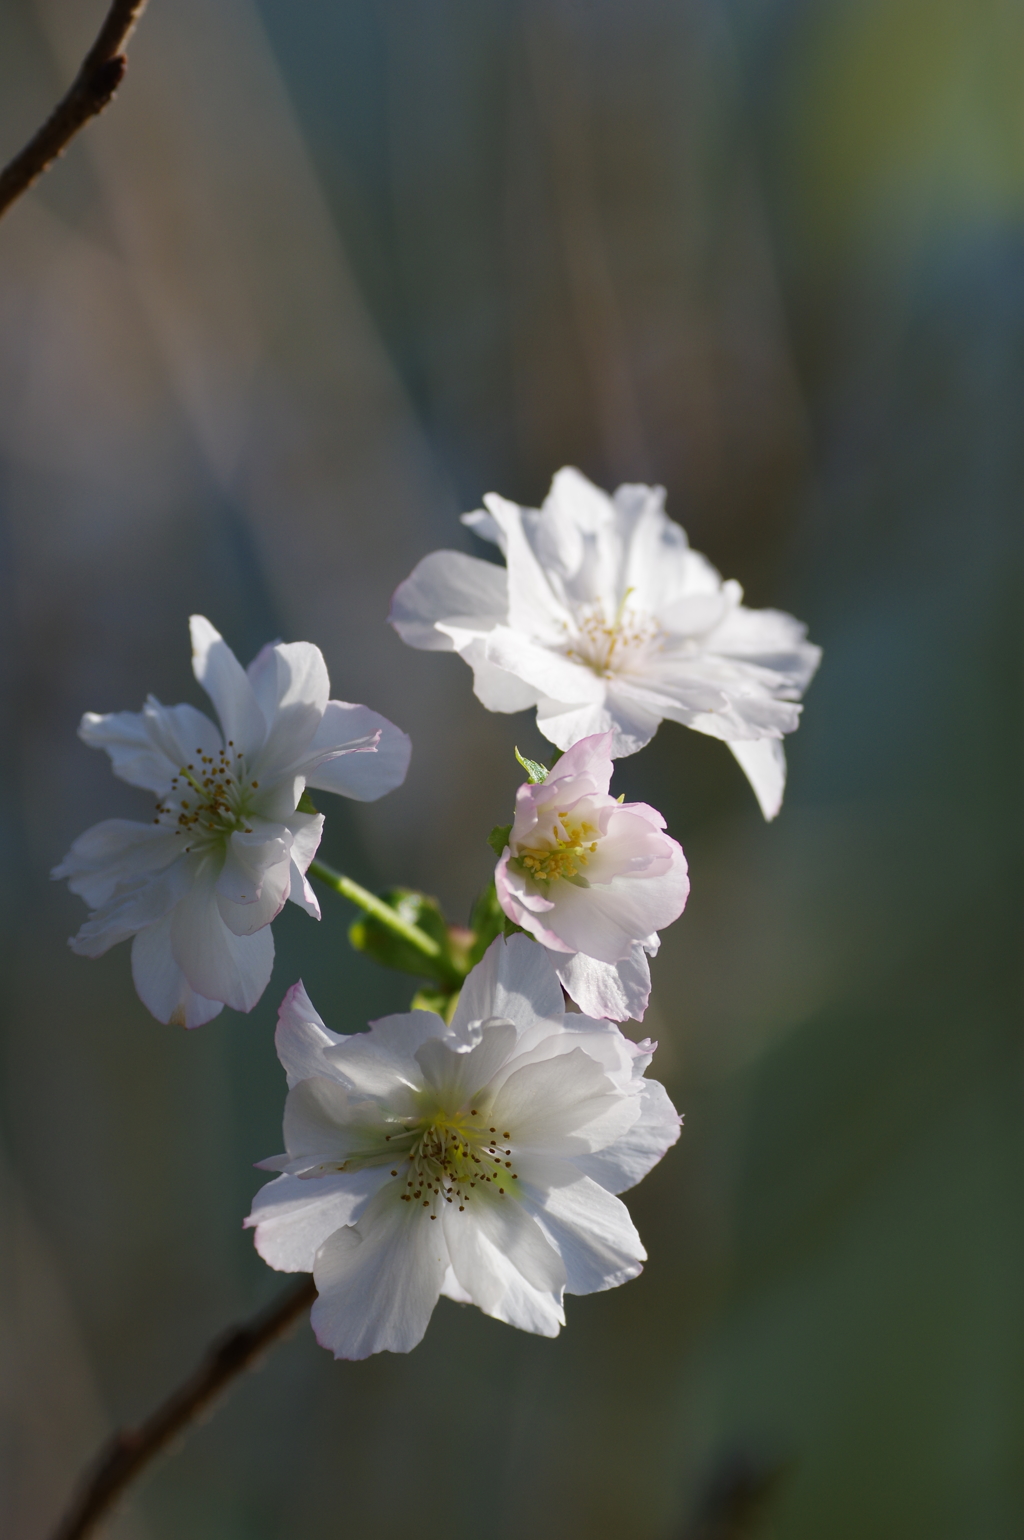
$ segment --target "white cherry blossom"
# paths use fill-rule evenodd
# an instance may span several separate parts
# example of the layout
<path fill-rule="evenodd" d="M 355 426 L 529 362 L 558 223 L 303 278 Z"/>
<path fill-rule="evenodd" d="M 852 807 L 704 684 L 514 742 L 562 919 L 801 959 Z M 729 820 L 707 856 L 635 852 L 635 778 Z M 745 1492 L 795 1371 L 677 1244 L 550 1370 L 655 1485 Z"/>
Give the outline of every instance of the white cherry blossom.
<path fill-rule="evenodd" d="M 411 748 L 407 736 L 367 707 L 331 700 L 327 668 L 318 648 L 306 642 L 266 646 L 246 671 L 208 619 L 191 617 L 194 673 L 216 708 L 220 726 L 188 704 L 166 707 L 151 696 L 140 713 L 85 714 L 78 733 L 88 745 L 107 750 L 116 776 L 157 796 L 153 818 L 147 823 L 112 818 L 83 833 L 54 872 L 94 910 L 70 944 L 81 955 L 96 957 L 132 936 L 132 970 L 137 992 L 158 1020 L 194 1027 L 217 1015 L 225 1003 L 244 1012 L 255 1006 L 270 978 L 274 954 L 270 924 L 289 898 L 318 919 L 321 911 L 305 874 L 319 844 L 324 815 L 298 809 L 307 787 L 371 802 L 402 783 Z"/>
<path fill-rule="evenodd" d="M 726 741 L 752 784 L 765 817 L 776 815 L 786 782 L 782 737 L 798 726 L 800 697 L 817 669 L 821 651 L 806 640 L 805 627 L 784 612 L 744 608 L 740 584 L 724 580 L 705 558 L 689 548 L 684 531 L 663 513 L 664 489 L 624 484 L 610 497 L 571 467 L 557 473 L 541 510 L 526 508 L 489 493 L 485 509 L 464 516 L 463 522 L 502 549 L 507 568 L 454 551 L 428 554 L 395 593 L 390 620 L 405 641 L 416 648 L 457 651 L 473 668 L 476 695 L 491 711 L 512 712 L 536 706 L 539 731 L 563 750 L 587 735 L 612 730 L 615 758 L 639 751 L 666 718 Z"/>
<path fill-rule="evenodd" d="M 283 1173 L 257 1195 L 249 1220 L 259 1253 L 274 1269 L 313 1272 L 318 1294 L 311 1321 L 318 1340 L 339 1358 L 360 1358 L 381 1350 L 407 1352 L 420 1341 L 441 1293 L 527 1331 L 554 1337 L 564 1322 L 563 1295 L 592 1293 L 620 1284 L 639 1273 L 646 1252 L 618 1194 L 638 1182 L 678 1138 L 681 1122 L 662 1085 L 644 1078 L 655 1044 L 632 1044 L 612 1023 L 564 1012 L 561 990 L 544 950 L 522 936 L 496 940 L 466 981 L 451 1026 L 431 1012 L 417 1011 L 377 1020 L 366 1033 L 342 1037 L 325 1028 L 300 983 L 285 997 L 276 1042 L 290 1085 L 283 1124 L 287 1154 L 261 1163 Z"/>
<path fill-rule="evenodd" d="M 686 861 L 680 845 L 664 833 L 665 821 L 656 810 L 643 803 L 622 804 L 610 795 L 612 732 L 583 738 L 563 755 L 541 783 L 521 785 L 517 794 L 515 820 L 495 874 L 496 893 L 503 912 L 547 949 L 562 985 L 581 1009 L 591 1015 L 642 1020 L 651 990 L 647 957 L 658 949 L 658 931 L 681 915 L 690 889 Z"/>

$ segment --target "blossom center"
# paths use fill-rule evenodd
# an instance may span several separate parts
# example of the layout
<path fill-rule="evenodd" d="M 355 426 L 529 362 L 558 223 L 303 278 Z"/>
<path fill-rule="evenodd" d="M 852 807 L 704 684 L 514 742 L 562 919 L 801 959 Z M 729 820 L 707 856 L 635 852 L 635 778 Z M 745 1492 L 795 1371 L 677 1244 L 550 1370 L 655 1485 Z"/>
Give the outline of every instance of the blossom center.
<path fill-rule="evenodd" d="M 254 792 L 258 790 L 259 781 L 246 779 L 244 755 L 234 751 L 233 741 L 223 748 L 217 756 L 204 754 L 200 748 L 196 752 L 196 760 L 181 767 L 168 792 L 156 805 L 155 823 L 171 827 L 184 841 L 184 853 L 223 844 L 236 832 L 252 832 L 250 820 Z"/>
<path fill-rule="evenodd" d="M 528 875 L 536 881 L 548 883 L 560 879 L 582 879 L 580 869 L 588 864 L 589 858 L 597 849 L 600 832 L 597 827 L 586 819 L 571 821 L 566 810 L 557 814 L 552 830 L 551 843 L 546 846 L 522 847 L 517 853 L 516 858 Z"/>
<path fill-rule="evenodd" d="M 406 1145 L 403 1164 L 394 1166 L 390 1175 L 404 1178 L 400 1199 L 428 1212 L 435 1219 L 442 1203 L 457 1205 L 459 1212 L 485 1194 L 501 1199 L 518 1194 L 518 1175 L 513 1169 L 511 1132 L 476 1122 L 480 1115 L 475 1108 L 468 1115 L 437 1112 L 403 1136 L 387 1136 L 387 1141 Z"/>
<path fill-rule="evenodd" d="M 587 667 L 599 677 L 608 678 L 625 671 L 658 642 L 660 628 L 652 618 L 643 612 L 632 609 L 629 604 L 632 589 L 627 589 L 613 618 L 609 619 L 603 603 L 599 601 L 577 607 L 574 614 L 575 630 L 564 651 L 567 657 Z"/>

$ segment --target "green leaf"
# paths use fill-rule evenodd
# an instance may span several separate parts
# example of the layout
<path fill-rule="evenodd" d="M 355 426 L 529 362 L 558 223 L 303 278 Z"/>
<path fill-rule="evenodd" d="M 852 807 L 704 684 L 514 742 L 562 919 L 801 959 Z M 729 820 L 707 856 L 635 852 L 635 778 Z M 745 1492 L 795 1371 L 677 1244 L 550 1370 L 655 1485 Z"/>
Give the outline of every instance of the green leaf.
<path fill-rule="evenodd" d="M 520 926 L 507 917 L 505 917 L 503 930 L 503 934 L 506 939 L 516 934 L 529 934 Z"/>
<path fill-rule="evenodd" d="M 307 814 L 317 814 L 319 810 L 313 802 L 308 792 L 305 789 L 297 805 L 296 811 Z"/>
<path fill-rule="evenodd" d="M 480 961 L 493 940 L 503 932 L 506 918 L 498 902 L 493 880 L 476 901 L 473 907 L 470 919 L 470 928 L 473 934 L 473 939 L 468 955 L 469 966 L 473 966 Z"/>
<path fill-rule="evenodd" d="M 433 980 L 447 993 L 458 988 L 464 975 L 453 956 L 448 924 L 436 900 L 418 891 L 402 888 L 393 888 L 381 894 L 381 900 L 405 920 L 423 931 L 439 944 L 442 953 L 436 958 L 429 958 L 416 947 L 369 915 L 361 915 L 349 928 L 349 940 L 354 948 L 365 953 L 382 966 Z"/>
<path fill-rule="evenodd" d="M 540 784 L 546 779 L 548 772 L 547 767 L 537 761 L 522 756 L 517 748 L 515 748 L 515 758 L 527 773 L 529 784 Z"/>
<path fill-rule="evenodd" d="M 503 854 L 505 849 L 509 842 L 512 824 L 510 823 L 502 826 L 495 826 L 487 837 L 489 845 L 499 859 Z"/>
<path fill-rule="evenodd" d="M 449 1024 L 459 1001 L 460 989 L 450 992 L 425 988 L 417 991 L 410 1004 L 410 1010 L 428 1010 L 440 1015 Z"/>

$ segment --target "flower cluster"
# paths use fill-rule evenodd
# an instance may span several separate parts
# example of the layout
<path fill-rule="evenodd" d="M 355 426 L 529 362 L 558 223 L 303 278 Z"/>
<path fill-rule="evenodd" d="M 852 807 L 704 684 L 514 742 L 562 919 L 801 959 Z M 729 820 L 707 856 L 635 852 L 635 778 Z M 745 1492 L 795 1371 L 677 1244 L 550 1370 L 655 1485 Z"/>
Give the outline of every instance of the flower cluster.
<path fill-rule="evenodd" d="M 646 745 L 664 718 L 726 741 L 751 783 L 766 818 L 777 815 L 785 786 L 785 759 L 781 739 L 799 725 L 800 699 L 821 659 L 799 622 L 779 611 L 744 608 L 739 583 L 723 580 L 705 558 L 689 548 L 684 531 L 663 513 L 664 489 L 625 484 L 611 498 L 572 468 L 559 471 L 541 510 L 525 508 L 490 493 L 484 509 L 464 516 L 465 523 L 504 554 L 506 569 L 454 551 L 438 551 L 424 558 L 394 596 L 390 620 L 405 641 L 416 648 L 457 651 L 473 668 L 475 694 L 491 710 L 509 713 L 535 706 L 539 731 L 563 751 L 587 735 L 612 731 L 612 757 L 630 755 Z"/>
<path fill-rule="evenodd" d="M 260 1255 L 276 1270 L 313 1273 L 318 1295 L 311 1317 L 318 1340 L 340 1358 L 416 1346 L 441 1294 L 524 1330 L 554 1337 L 564 1322 L 564 1296 L 608 1289 L 637 1275 L 646 1255 L 620 1194 L 640 1180 L 679 1137 L 680 1119 L 663 1087 L 645 1076 L 656 1045 L 629 1039 L 615 1023 L 645 1016 L 660 931 L 681 915 L 690 890 L 686 858 L 655 808 L 610 794 L 614 759 L 643 748 L 664 717 L 725 740 L 749 778 L 767 819 L 779 812 L 786 774 L 781 738 L 794 729 L 819 654 L 795 619 L 774 611 L 750 611 L 663 512 L 661 490 L 627 485 L 609 497 L 572 470 L 560 471 L 540 511 L 492 497 L 465 522 L 503 551 L 506 567 L 444 550 L 425 558 L 395 593 L 390 620 L 411 646 L 457 651 L 473 666 L 476 695 L 494 711 L 536 708 L 538 727 L 557 747 L 551 768 L 526 759 L 512 819 L 489 836 L 498 864 L 467 929 L 449 925 L 433 898 L 401 888 L 377 897 L 315 859 L 324 823 L 310 790 L 372 801 L 403 783 L 411 749 L 404 733 L 368 708 L 332 700 L 324 658 L 312 643 L 270 644 L 246 670 L 207 619 L 191 618 L 194 672 L 215 707 L 216 722 L 189 705 L 165 707 L 151 696 L 140 713 L 85 714 L 79 735 L 109 753 L 115 775 L 156 797 L 148 823 L 113 818 L 86 831 L 55 870 L 93 911 L 70 945 L 92 958 L 130 937 L 137 993 L 156 1018 L 193 1028 L 228 1006 L 249 1012 L 270 982 L 274 953 L 271 924 L 289 898 L 319 920 L 312 875 L 364 910 L 349 939 L 381 963 L 421 977 L 411 1009 L 344 1036 L 324 1025 L 299 982 L 280 1007 L 276 1047 L 288 1078 L 283 1154 L 261 1163 L 278 1175 L 257 1194 L 249 1220 Z"/>
<path fill-rule="evenodd" d="M 615 1195 L 638 1182 L 679 1136 L 680 1120 L 661 1084 L 643 1078 L 655 1045 L 631 1043 L 609 1022 L 564 1012 L 561 989 L 543 950 L 518 936 L 496 941 L 465 983 L 452 1023 L 426 1010 L 385 1018 L 355 1036 L 339 1036 L 325 1028 L 300 983 L 290 992 L 281 1009 L 276 1043 L 290 1086 L 283 1123 L 287 1154 L 261 1163 L 283 1173 L 258 1194 L 250 1218 L 260 1255 L 281 1271 L 313 1271 L 319 1295 L 311 1317 L 318 1340 L 338 1357 L 361 1358 L 379 1350 L 408 1351 L 419 1342 L 441 1293 L 527 1331 L 554 1337 L 564 1322 L 563 1293 L 586 1294 L 615 1286 L 637 1275 L 646 1256 L 624 1204 Z"/>
<path fill-rule="evenodd" d="M 166 707 L 151 696 L 141 713 L 85 714 L 79 730 L 86 744 L 107 750 L 118 777 L 157 796 L 150 823 L 110 819 L 83 833 L 55 871 L 94 911 L 70 944 L 76 952 L 93 958 L 132 936 L 132 972 L 139 996 L 158 1020 L 194 1027 L 208 1021 L 226 1005 L 248 1012 L 268 985 L 275 951 L 269 926 L 289 898 L 319 920 L 319 905 L 305 874 L 320 842 L 324 816 L 301 807 L 307 787 L 373 801 L 403 782 L 411 750 L 407 736 L 368 708 L 331 700 L 327 668 L 319 649 L 307 643 L 268 645 L 245 671 L 221 636 L 203 616 L 191 619 L 194 673 L 214 704 L 220 727 L 190 705 Z"/>
<path fill-rule="evenodd" d="M 647 957 L 657 952 L 657 931 L 680 916 L 689 892 L 687 864 L 681 847 L 664 833 L 665 821 L 653 808 L 641 803 L 623 804 L 607 792 L 612 774 L 611 732 L 585 738 L 568 750 L 539 784 L 524 783 L 517 794 L 515 819 L 494 875 L 498 900 L 505 914 L 546 948 L 564 989 L 583 1011 L 615 1020 L 643 1018 L 651 990 Z"/>

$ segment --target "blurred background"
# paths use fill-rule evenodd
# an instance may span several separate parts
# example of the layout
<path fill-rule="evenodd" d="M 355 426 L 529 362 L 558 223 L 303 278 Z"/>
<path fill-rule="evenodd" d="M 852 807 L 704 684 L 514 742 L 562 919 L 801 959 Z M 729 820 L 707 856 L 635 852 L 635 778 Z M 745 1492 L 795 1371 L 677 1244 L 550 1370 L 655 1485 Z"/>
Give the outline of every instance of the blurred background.
<path fill-rule="evenodd" d="M 511 751 L 543 752 L 531 718 L 487 715 L 459 660 L 407 651 L 384 623 L 391 590 L 434 547 L 483 551 L 456 521 L 490 489 L 535 505 L 565 462 L 609 487 L 624 479 L 664 482 L 670 513 L 751 602 L 798 613 L 826 654 L 790 755 L 787 803 L 770 827 L 723 746 L 670 724 L 618 770 L 617 789 L 661 807 L 691 860 L 693 897 L 654 966 L 655 1066 L 687 1118 L 682 1141 L 630 1200 L 651 1258 L 638 1282 L 568 1304 L 568 1330 L 555 1342 L 530 1338 L 444 1300 L 414 1354 L 335 1365 L 303 1325 L 131 1496 L 110 1532 L 120 1540 L 323 1540 L 360 1535 L 549 1540 L 1016 1540 L 1024 1531 L 1024 1385 L 1021 1064 L 1021 494 L 1024 489 L 1024 9 L 989 0 L 152 0 L 118 101 L 0 226 L 0 1513 L 5 1538 L 41 1540 L 104 1433 L 145 1413 L 220 1330 L 280 1290 L 239 1225 L 262 1178 L 251 1163 L 279 1149 L 284 1083 L 271 1043 L 278 1001 L 299 975 L 330 1026 L 347 1031 L 408 1002 L 410 987 L 347 949 L 348 906 L 326 894 L 319 928 L 293 906 L 276 925 L 276 973 L 260 1007 L 189 1034 L 154 1022 L 133 994 L 126 946 L 91 964 L 66 950 L 85 908 L 46 874 L 86 825 L 149 807 L 74 737 L 80 713 L 203 698 L 190 674 L 186 615 L 206 612 L 245 660 L 275 636 L 320 644 L 338 697 L 369 703 L 413 734 L 414 759 L 406 787 L 371 809 L 331 800 L 323 854 L 368 885 L 420 884 L 462 920 L 492 863 L 483 835 L 508 816 L 518 774 Z M 0 160 L 17 150 L 65 87 L 101 20 L 102 0 L 0 0 Z"/>

